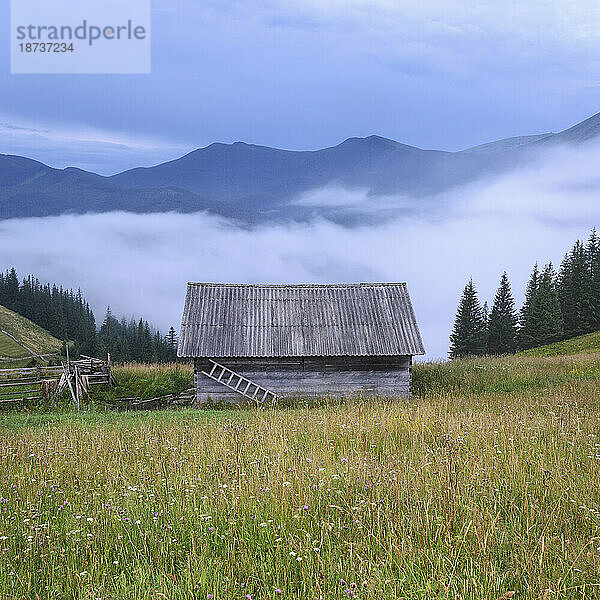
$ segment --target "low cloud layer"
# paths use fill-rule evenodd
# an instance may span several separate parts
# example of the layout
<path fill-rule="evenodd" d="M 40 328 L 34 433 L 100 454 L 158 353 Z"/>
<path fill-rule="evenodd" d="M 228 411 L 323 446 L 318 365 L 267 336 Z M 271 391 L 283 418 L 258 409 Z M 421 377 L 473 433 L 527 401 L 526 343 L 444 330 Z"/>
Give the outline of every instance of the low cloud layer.
<path fill-rule="evenodd" d="M 225 220 L 204 214 L 167 214 L 135 215 L 124 213 L 11 220 L 0 222 L 0 267 L 16 266 L 21 275 L 34 272 L 42 279 L 81 289 L 92 305 L 100 321 L 108 304 L 117 315 L 141 314 L 163 330 L 179 323 L 187 281 L 299 283 L 304 282 L 408 281 L 429 358 L 445 357 L 455 308 L 467 277 L 474 276 L 482 298 L 491 301 L 502 271 L 508 270 L 518 304 L 533 263 L 551 260 L 557 264 L 575 239 L 587 236 L 592 226 L 600 224 L 599 182 L 597 176 L 600 148 L 588 147 L 578 151 L 559 151 L 530 169 L 469 187 L 439 198 L 418 216 L 405 214 L 406 198 L 399 198 L 395 218 L 361 227 L 344 227 L 319 218 L 304 224 L 272 224 L 244 230 Z M 361 208 L 362 197 L 370 215 L 376 198 L 353 191 L 345 203 L 342 190 L 334 190 L 340 197 L 334 204 Z M 329 189 L 306 195 L 305 200 L 318 207 L 320 200 L 330 209 L 334 202 Z M 385 198 L 385 209 L 389 212 L 392 199 Z"/>

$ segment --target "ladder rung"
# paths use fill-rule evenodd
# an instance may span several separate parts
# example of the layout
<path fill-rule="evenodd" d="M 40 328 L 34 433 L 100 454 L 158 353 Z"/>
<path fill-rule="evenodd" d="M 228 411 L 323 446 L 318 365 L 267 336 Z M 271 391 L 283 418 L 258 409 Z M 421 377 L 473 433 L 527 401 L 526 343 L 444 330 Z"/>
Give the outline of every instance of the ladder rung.
<path fill-rule="evenodd" d="M 203 374 L 232 390 L 251 400 L 258 401 L 258 394 L 262 394 L 261 402 L 265 401 L 270 395 L 273 399 L 277 399 L 277 395 L 273 392 L 259 385 L 245 377 L 211 359 L 209 359 L 213 366 L 210 372 L 201 371 Z M 237 383 L 233 387 L 232 382 L 234 377 L 238 377 Z M 216 376 L 215 372 L 217 368 L 221 369 L 220 373 Z M 246 383 L 245 389 L 241 389 L 242 383 Z M 251 396 L 249 391 L 253 387 L 255 388 Z M 228 373 L 229 377 L 227 378 Z"/>

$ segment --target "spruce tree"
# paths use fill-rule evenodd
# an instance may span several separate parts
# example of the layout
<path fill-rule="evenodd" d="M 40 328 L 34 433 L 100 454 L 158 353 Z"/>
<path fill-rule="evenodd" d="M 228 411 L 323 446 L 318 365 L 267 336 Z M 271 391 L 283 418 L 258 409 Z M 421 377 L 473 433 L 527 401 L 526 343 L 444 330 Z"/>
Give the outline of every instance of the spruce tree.
<path fill-rule="evenodd" d="M 593 228 L 586 248 L 588 267 L 590 273 L 589 322 L 589 327 L 591 331 L 596 331 L 600 330 L 600 239 Z"/>
<path fill-rule="evenodd" d="M 147 321 L 144 321 L 142 334 L 143 338 L 143 356 L 142 358 L 143 362 L 150 363 L 153 361 L 154 356 L 153 339 L 149 324 Z"/>
<path fill-rule="evenodd" d="M 532 310 L 535 303 L 539 285 L 540 275 L 537 262 L 534 267 L 526 288 L 525 300 L 520 312 L 519 319 L 519 346 L 524 349 L 533 348 L 536 344 L 536 338 L 535 325 L 532 316 Z"/>
<path fill-rule="evenodd" d="M 102 352 L 106 355 L 111 354 L 111 359 L 115 360 L 119 360 L 118 350 L 119 342 L 118 329 L 119 331 L 119 323 L 115 317 L 112 314 L 110 307 L 108 306 L 104 320 L 99 333 L 101 348 Z"/>
<path fill-rule="evenodd" d="M 507 274 L 505 271 L 501 278 L 499 287 L 496 293 L 493 306 L 489 316 L 487 335 L 487 353 L 493 355 L 501 355 L 511 353 L 515 351 L 517 346 L 517 315 L 515 309 L 515 304 Z"/>
<path fill-rule="evenodd" d="M 486 335 L 483 311 L 477 295 L 477 291 L 471 278 L 464 289 L 457 311 L 454 325 L 452 333 L 450 337 L 450 350 L 449 354 L 450 358 L 455 358 L 476 355 L 481 355 L 485 353 L 485 341 Z"/>
<path fill-rule="evenodd" d="M 539 346 L 557 341 L 563 338 L 563 324 L 561 307 L 556 287 L 556 274 L 551 263 L 549 263 L 540 274 L 538 286 L 534 301 L 531 308 L 531 324 L 534 335 L 534 346 Z"/>
<path fill-rule="evenodd" d="M 9 309 L 18 312 L 19 306 L 19 295 L 20 289 L 18 277 L 14 267 L 7 272 L 5 279 L 5 283 L 4 306 Z"/>
<path fill-rule="evenodd" d="M 571 250 L 565 257 L 561 265 L 558 281 L 558 289 L 564 328 L 564 334 L 567 338 L 580 335 L 591 331 L 591 305 L 592 283 L 588 260 L 588 253 L 585 246 L 578 240 Z"/>
<path fill-rule="evenodd" d="M 169 350 L 169 356 L 170 360 L 175 360 L 177 355 L 177 335 L 176 331 L 173 326 L 171 326 L 167 335 L 166 340 Z"/>
<path fill-rule="evenodd" d="M 162 363 L 167 361 L 168 357 L 167 355 L 169 348 L 161 334 L 158 330 L 154 333 L 153 340 L 153 361 Z"/>

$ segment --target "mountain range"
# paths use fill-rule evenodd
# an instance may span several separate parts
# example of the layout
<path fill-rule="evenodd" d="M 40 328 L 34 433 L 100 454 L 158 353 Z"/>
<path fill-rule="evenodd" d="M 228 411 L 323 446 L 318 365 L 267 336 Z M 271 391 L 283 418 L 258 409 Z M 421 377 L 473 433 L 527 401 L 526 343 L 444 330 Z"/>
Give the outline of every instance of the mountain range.
<path fill-rule="evenodd" d="M 185 213 L 204 211 L 249 223 L 289 219 L 303 220 L 315 215 L 316 207 L 302 201 L 303 195 L 321 188 L 366 190 L 371 199 L 394 194 L 426 199 L 446 190 L 526 164 L 542 150 L 563 144 L 580 144 L 600 136 L 600 112 L 562 132 L 508 138 L 456 152 L 425 150 L 375 135 L 363 138 L 350 138 L 336 146 L 314 151 L 292 151 L 238 142 L 231 144 L 215 143 L 191 152 L 177 159 L 154 166 L 134 168 L 112 176 L 103 176 L 76 168 L 56 169 L 34 160 L 14 155 L 0 155 L 0 219 L 106 212 L 120 210 L 138 213 L 150 213 L 174 211 Z M 324 206 L 319 214 L 335 219 L 342 212 Z"/>

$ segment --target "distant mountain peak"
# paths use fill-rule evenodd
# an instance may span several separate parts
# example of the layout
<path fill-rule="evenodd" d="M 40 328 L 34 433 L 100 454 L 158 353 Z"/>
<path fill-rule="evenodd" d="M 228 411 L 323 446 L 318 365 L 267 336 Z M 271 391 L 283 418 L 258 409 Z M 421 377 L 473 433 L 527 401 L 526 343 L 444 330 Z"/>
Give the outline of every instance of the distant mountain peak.
<path fill-rule="evenodd" d="M 351 147 L 386 150 L 396 150 L 400 149 L 411 150 L 420 150 L 420 148 L 401 143 L 389 138 L 374 134 L 364 137 L 350 137 L 345 140 L 336 147 Z"/>
<path fill-rule="evenodd" d="M 348 143 L 369 143 L 373 144 L 378 143 L 387 143 L 396 144 L 399 142 L 378 135 L 372 134 L 372 135 L 360 137 L 361 136 L 352 136 L 344 140 L 340 145 Z"/>
<path fill-rule="evenodd" d="M 25 217 L 120 210 L 142 213 L 175 211 L 185 213 L 207 210 L 225 217 L 251 222 L 270 220 L 306 220 L 318 214 L 330 219 L 346 222 L 357 219 L 340 208 L 304 206 L 295 201 L 301 194 L 330 187 L 368 190 L 375 206 L 379 195 L 400 195 L 413 198 L 416 210 L 421 203 L 419 199 L 431 198 L 448 190 L 525 165 L 534 155 L 534 151 L 560 144 L 576 144 L 600 137 L 600 112 L 561 132 L 507 138 L 458 152 L 426 150 L 374 134 L 364 137 L 350 137 L 334 146 L 308 151 L 281 149 L 239 141 L 231 143 L 216 142 L 175 159 L 150 167 L 138 167 L 110 177 L 104 177 L 76 168 L 54 169 L 36 161 L 17 156 L 0 155 L 0 218 Z"/>

